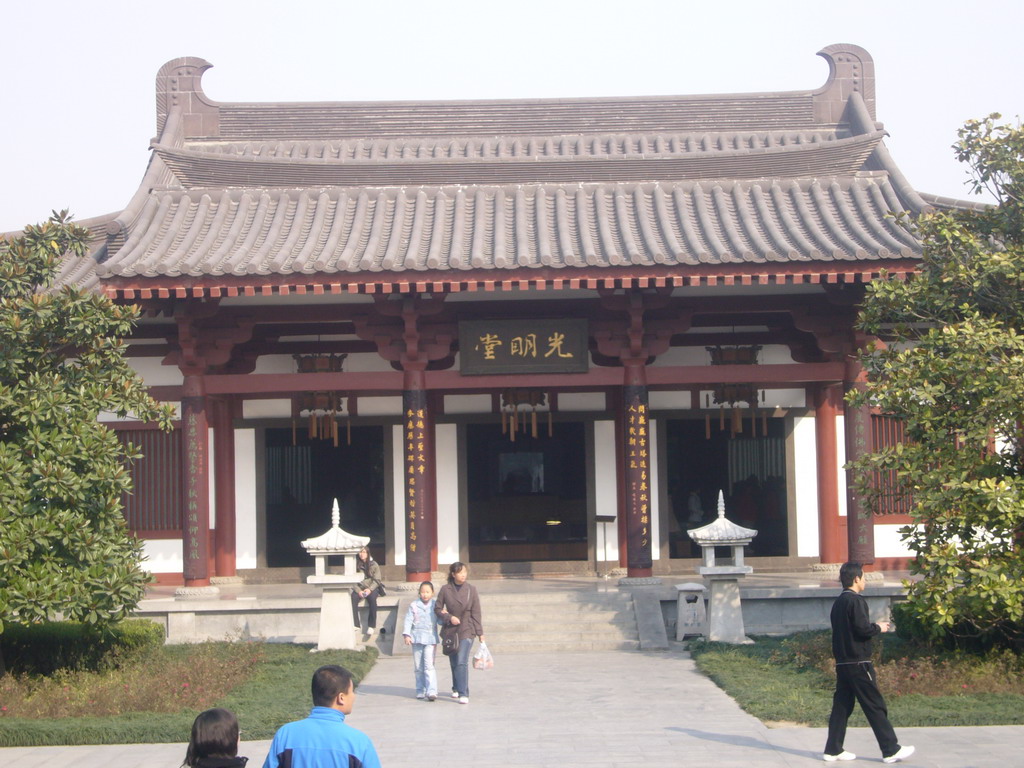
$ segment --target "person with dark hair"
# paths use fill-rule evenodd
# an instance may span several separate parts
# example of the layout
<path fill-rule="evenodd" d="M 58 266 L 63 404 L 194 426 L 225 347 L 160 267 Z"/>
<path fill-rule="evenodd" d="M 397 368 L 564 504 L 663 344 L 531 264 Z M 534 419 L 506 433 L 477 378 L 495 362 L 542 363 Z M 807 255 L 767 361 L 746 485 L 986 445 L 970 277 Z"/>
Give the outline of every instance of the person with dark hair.
<path fill-rule="evenodd" d="M 479 596 L 475 587 L 468 583 L 468 568 L 464 563 L 456 561 L 450 565 L 447 583 L 439 590 L 435 605 L 435 611 L 442 625 L 449 627 L 456 627 L 459 640 L 458 652 L 449 656 L 452 675 L 452 698 L 456 699 L 462 704 L 469 704 L 469 659 L 475 637 L 479 637 L 480 642 L 484 644 L 484 637 Z"/>
<path fill-rule="evenodd" d="M 240 732 L 237 719 L 232 711 L 221 708 L 213 708 L 200 713 L 193 722 L 191 734 L 182 768 L 244 768 L 248 758 L 237 756 L 240 739 Z"/>
<path fill-rule="evenodd" d="M 372 636 L 376 630 L 377 608 L 377 597 L 383 594 L 383 588 L 381 572 L 379 564 L 374 561 L 367 546 L 359 551 L 356 566 L 358 571 L 362 573 L 364 577 L 353 589 L 351 595 L 354 626 L 356 630 L 360 630 L 360 624 L 358 616 L 358 605 L 363 598 L 367 601 L 368 609 L 367 629 L 366 634 Z"/>
<path fill-rule="evenodd" d="M 411 646 L 413 654 L 416 698 L 433 702 L 437 696 L 437 680 L 435 666 L 435 654 L 439 639 L 437 626 L 438 620 L 435 610 L 434 588 L 432 582 L 424 581 L 420 583 L 419 593 L 420 599 L 411 603 L 404 618 L 403 629 L 404 644 Z"/>
<path fill-rule="evenodd" d="M 308 718 L 286 724 L 275 733 L 263 768 L 380 768 L 380 761 L 370 738 L 344 722 L 354 706 L 355 687 L 352 674 L 342 666 L 326 665 L 317 669 L 313 675 L 311 687 L 313 708 Z"/>
<path fill-rule="evenodd" d="M 844 590 L 831 608 L 832 644 L 837 679 L 823 759 L 827 762 L 855 760 L 857 755 L 845 750 L 843 746 L 849 717 L 852 713 L 855 700 L 859 703 L 873 731 L 883 756 L 883 763 L 896 763 L 912 755 L 916 749 L 911 745 L 900 747 L 893 728 L 888 719 L 885 701 L 877 685 L 877 676 L 871 660 L 871 640 L 877 634 L 888 631 L 890 627 L 888 622 L 871 623 L 867 601 L 862 595 L 866 582 L 861 564 L 848 561 L 840 567 L 840 581 Z"/>

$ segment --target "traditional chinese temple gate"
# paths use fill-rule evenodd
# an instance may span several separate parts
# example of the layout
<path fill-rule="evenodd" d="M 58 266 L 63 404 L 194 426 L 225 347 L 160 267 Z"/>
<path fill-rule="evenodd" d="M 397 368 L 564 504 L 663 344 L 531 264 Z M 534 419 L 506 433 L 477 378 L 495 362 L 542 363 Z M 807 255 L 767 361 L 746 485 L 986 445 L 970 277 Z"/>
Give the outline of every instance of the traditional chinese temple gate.
<path fill-rule="evenodd" d="M 813 90 L 759 94 L 462 102 L 239 104 L 210 100 L 200 83 L 209 63 L 193 56 L 169 61 L 156 75 L 157 136 L 145 178 L 126 209 L 87 222 L 93 237 L 88 255 L 68 255 L 58 284 L 79 286 L 140 307 L 145 319 L 129 340 L 128 354 L 158 398 L 181 405 L 179 479 L 139 466 L 139 499 L 182 497 L 178 510 L 139 503 L 128 516 L 159 572 L 196 586 L 277 560 L 270 543 L 303 535 L 283 477 L 272 481 L 268 461 L 334 455 L 330 468 L 311 471 L 310 505 L 320 504 L 335 476 L 353 473 L 346 485 L 384 486 L 341 512 L 359 516 L 358 533 L 384 545 L 375 553 L 415 581 L 452 560 L 595 562 L 608 547 L 632 576 L 644 577 L 673 557 L 670 521 L 697 472 L 673 466 L 709 452 L 737 496 L 784 480 L 773 511 L 760 503 L 755 515 L 782 515 L 775 552 L 827 562 L 874 558 L 876 538 L 899 558 L 895 518 L 879 526 L 856 497 L 840 498 L 842 461 L 869 448 L 873 414 L 844 409 L 841 395 L 857 383 L 855 311 L 866 284 L 882 276 L 906 280 L 917 269 L 921 247 L 901 218 L 957 203 L 916 193 L 889 155 L 876 114 L 874 64 L 863 48 L 845 44 L 826 47 L 829 78 Z M 729 365 L 728 356 L 764 347 L 765 359 Z M 287 431 L 300 418 L 313 433 L 289 446 Z"/>

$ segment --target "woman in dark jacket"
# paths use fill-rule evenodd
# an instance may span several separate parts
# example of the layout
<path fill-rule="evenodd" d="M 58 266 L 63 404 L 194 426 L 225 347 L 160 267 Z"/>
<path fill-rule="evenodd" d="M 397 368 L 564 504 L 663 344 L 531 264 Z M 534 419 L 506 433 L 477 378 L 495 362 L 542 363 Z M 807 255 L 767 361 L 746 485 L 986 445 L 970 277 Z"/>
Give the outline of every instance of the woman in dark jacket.
<path fill-rule="evenodd" d="M 364 577 L 353 589 L 351 595 L 354 626 L 356 630 L 360 629 L 358 614 L 358 606 L 361 600 L 366 599 L 368 606 L 368 620 L 367 635 L 373 635 L 376 629 L 377 609 L 377 598 L 383 593 L 383 589 L 380 566 L 373 559 L 367 547 L 363 547 L 358 553 L 357 570 L 362 573 Z"/>
<path fill-rule="evenodd" d="M 240 738 L 239 726 L 236 716 L 229 709 L 215 708 L 204 711 L 197 716 L 193 724 L 190 738 L 182 768 L 244 768 L 248 758 L 237 756 Z"/>
<path fill-rule="evenodd" d="M 468 576 L 468 568 L 463 562 L 455 562 L 449 567 L 448 583 L 442 586 L 438 593 L 436 600 L 435 611 L 443 627 L 455 627 L 459 638 L 458 652 L 449 656 L 453 682 L 452 689 L 452 697 L 457 699 L 461 704 L 469 704 L 469 660 L 472 649 L 474 638 L 479 637 L 480 642 L 484 643 L 484 637 L 479 597 L 476 588 L 467 582 Z"/>

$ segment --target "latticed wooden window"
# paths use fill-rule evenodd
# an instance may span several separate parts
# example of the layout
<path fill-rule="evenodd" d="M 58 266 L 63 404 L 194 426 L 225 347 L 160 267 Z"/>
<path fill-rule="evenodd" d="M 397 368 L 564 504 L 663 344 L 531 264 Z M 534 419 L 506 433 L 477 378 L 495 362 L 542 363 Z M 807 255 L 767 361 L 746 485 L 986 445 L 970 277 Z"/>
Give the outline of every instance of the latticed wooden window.
<path fill-rule="evenodd" d="M 126 494 L 122 500 L 126 519 L 131 530 L 148 532 L 165 531 L 182 531 L 182 481 L 181 430 L 166 432 L 154 429 L 141 430 L 118 430 L 118 437 L 124 443 L 130 442 L 140 450 L 143 457 L 132 462 L 130 469 L 134 487 L 132 493 Z"/>
<path fill-rule="evenodd" d="M 882 514 L 909 514 L 911 506 L 911 498 L 897 484 L 895 471 L 874 471 L 873 476 L 873 486 L 879 490 L 877 511 Z M 900 419 L 888 415 L 872 414 L 872 452 L 906 442 L 905 425 Z"/>

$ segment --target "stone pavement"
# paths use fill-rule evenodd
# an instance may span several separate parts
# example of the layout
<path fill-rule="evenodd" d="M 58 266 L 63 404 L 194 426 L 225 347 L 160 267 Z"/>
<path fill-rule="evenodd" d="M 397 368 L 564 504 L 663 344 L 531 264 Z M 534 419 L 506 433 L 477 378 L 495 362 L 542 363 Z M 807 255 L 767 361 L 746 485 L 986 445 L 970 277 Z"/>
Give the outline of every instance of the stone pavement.
<path fill-rule="evenodd" d="M 516 766 L 574 768 L 662 767 L 725 768 L 819 766 L 825 729 L 796 727 L 770 729 L 743 711 L 695 668 L 685 652 L 607 652 L 508 655 L 497 658 L 494 670 L 471 671 L 471 703 L 466 707 L 444 697 L 431 704 L 413 699 L 411 660 L 382 657 L 360 688 L 350 723 L 373 737 L 385 768 L 449 768 L 453 763 L 480 768 Z M 897 729 L 902 742 L 917 745 L 917 752 L 905 765 L 933 768 L 1003 768 L 1023 765 L 1024 726 Z M 178 768 L 184 753 L 184 744 L 0 749 L 0 764 L 8 768 Z M 850 729 L 846 747 L 862 756 L 855 764 L 882 764 L 869 729 Z M 243 742 L 242 750 L 254 768 L 261 766 L 270 742 Z M 451 679 L 445 658 L 439 664 L 439 683 L 444 691 Z"/>

